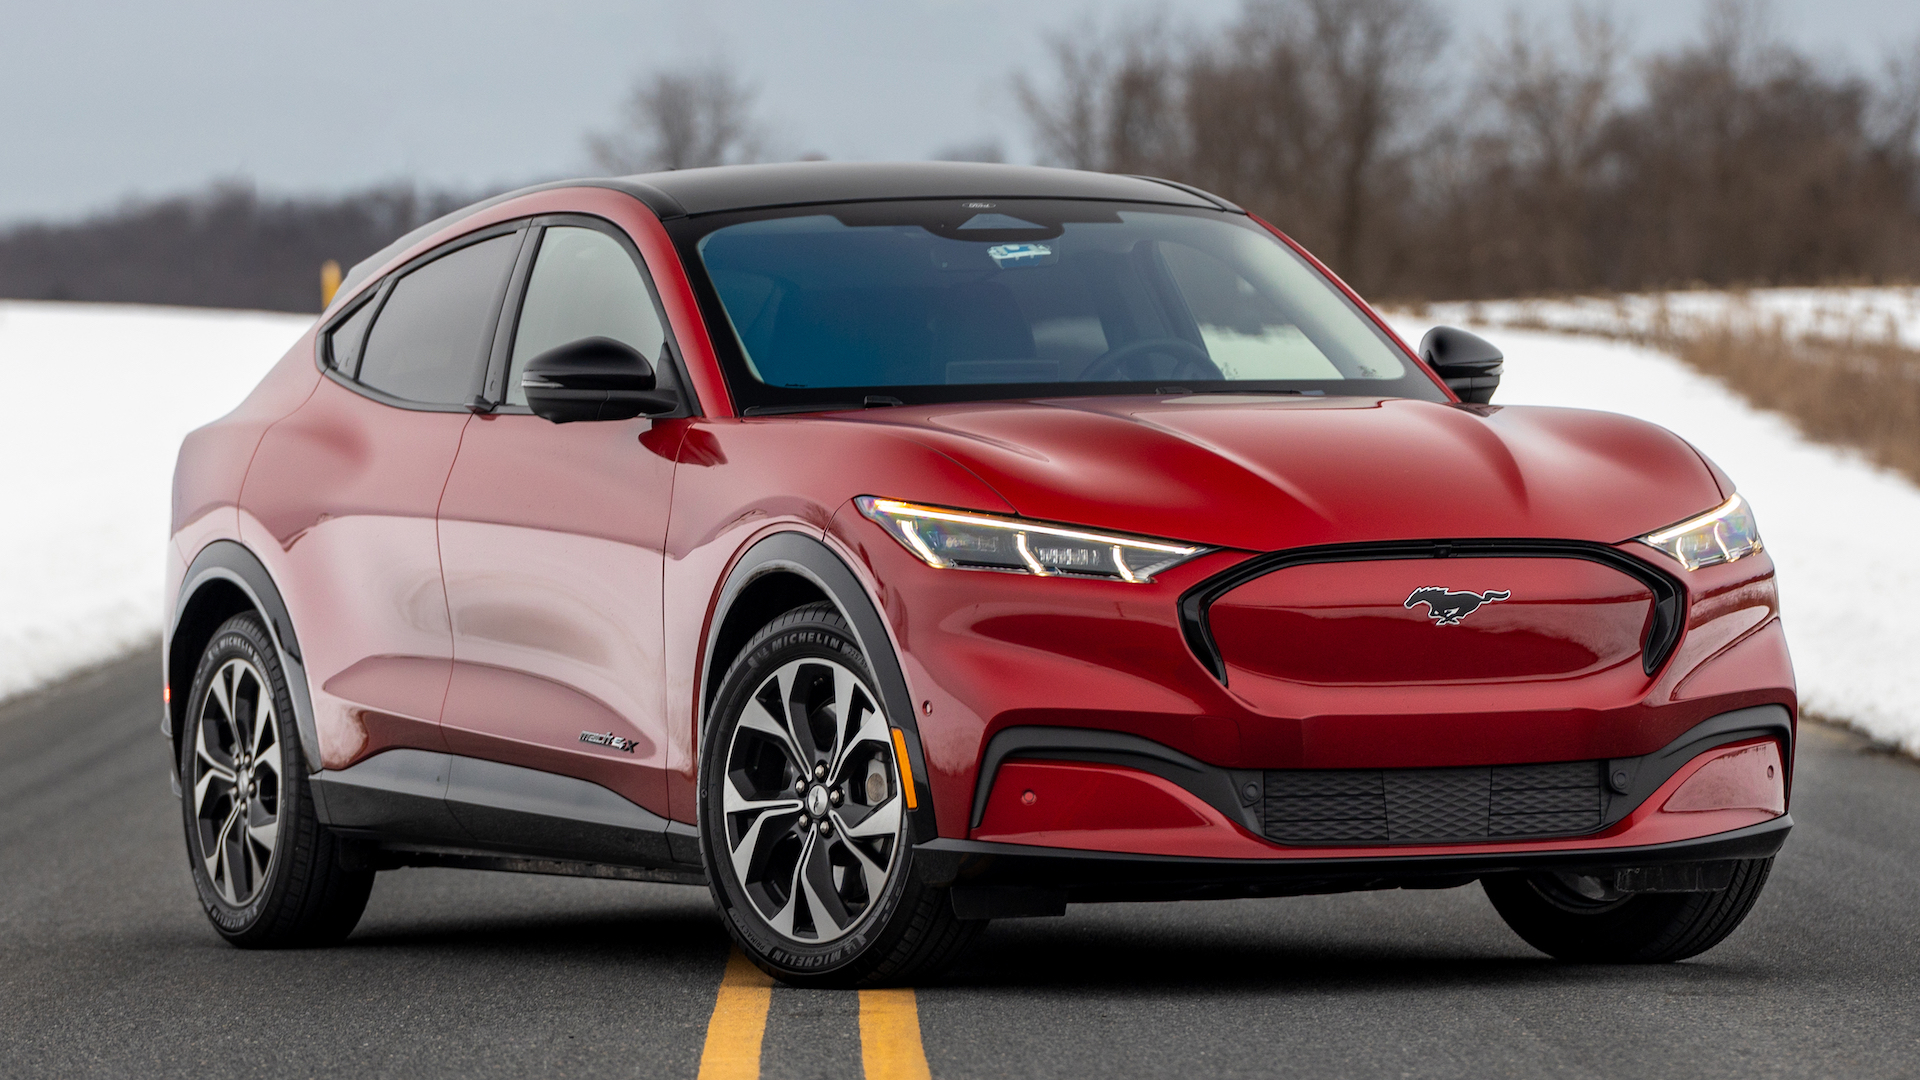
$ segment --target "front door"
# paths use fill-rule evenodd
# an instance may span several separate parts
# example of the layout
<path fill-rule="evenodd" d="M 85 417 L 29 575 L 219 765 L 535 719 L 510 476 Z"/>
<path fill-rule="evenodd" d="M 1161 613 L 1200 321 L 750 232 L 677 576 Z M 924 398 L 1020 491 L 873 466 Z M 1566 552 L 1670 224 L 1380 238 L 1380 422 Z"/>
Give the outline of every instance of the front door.
<path fill-rule="evenodd" d="M 439 542 L 452 627 L 454 665 L 442 724 L 450 752 L 590 781 L 665 819 L 666 742 L 661 650 L 663 554 L 674 464 L 640 443 L 652 422 L 646 419 L 555 424 L 529 413 L 519 379 L 527 361 L 543 351 L 590 336 L 617 339 L 660 363 L 662 387 L 676 388 L 671 363 L 665 361 L 663 320 L 636 251 L 613 227 L 582 219 L 560 219 L 539 226 L 536 254 L 514 319 L 501 406 L 468 426 L 440 505 Z"/>

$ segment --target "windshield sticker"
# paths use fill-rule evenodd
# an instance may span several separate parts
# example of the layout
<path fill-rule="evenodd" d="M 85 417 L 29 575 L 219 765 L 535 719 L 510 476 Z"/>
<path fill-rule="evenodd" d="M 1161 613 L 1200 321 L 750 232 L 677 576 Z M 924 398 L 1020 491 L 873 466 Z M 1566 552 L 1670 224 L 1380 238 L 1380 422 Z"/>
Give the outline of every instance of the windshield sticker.
<path fill-rule="evenodd" d="M 997 266 L 1003 269 L 1047 265 L 1055 261 L 1052 248 L 1047 245 L 1038 243 L 1012 243 L 991 246 L 986 250 Z"/>

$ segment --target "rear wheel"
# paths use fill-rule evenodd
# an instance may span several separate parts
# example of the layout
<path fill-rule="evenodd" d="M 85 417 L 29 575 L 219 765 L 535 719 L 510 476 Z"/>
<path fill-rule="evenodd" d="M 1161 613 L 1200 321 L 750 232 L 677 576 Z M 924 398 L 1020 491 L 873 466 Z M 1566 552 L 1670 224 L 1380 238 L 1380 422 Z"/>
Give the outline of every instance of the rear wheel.
<path fill-rule="evenodd" d="M 1761 894 L 1772 864 L 1772 858 L 1738 862 L 1727 889 L 1711 892 L 1613 894 L 1592 879 L 1558 874 L 1513 874 L 1483 879 L 1483 887 L 1498 913 L 1519 936 L 1538 949 L 1560 960 L 1591 963 L 1663 963 L 1689 958 L 1715 946 L 1741 924 Z"/>
<path fill-rule="evenodd" d="M 178 762 L 189 865 L 202 905 L 215 929 L 230 942 L 247 948 L 330 944 L 348 935 L 365 908 L 374 872 L 343 869 L 338 841 L 319 823 L 313 805 L 285 678 L 267 630 L 257 615 L 245 612 L 224 622 L 204 650 L 191 689 Z"/>
<path fill-rule="evenodd" d="M 736 658 L 721 686 L 703 743 L 701 778 L 702 844 L 710 886 L 742 951 L 767 972 L 793 985 L 831 987 L 882 985 L 924 975 L 955 957 L 982 924 L 955 919 L 946 890 L 925 885 L 915 872 L 903 781 L 891 732 L 870 667 L 846 623 L 830 604 L 816 603 L 788 612 L 761 630 Z"/>

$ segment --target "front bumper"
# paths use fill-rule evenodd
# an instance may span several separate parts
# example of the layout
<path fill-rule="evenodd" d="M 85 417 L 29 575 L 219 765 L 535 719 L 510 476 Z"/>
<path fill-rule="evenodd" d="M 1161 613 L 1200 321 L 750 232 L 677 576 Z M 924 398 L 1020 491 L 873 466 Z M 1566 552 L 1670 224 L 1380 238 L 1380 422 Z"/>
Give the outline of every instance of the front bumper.
<path fill-rule="evenodd" d="M 916 869 L 931 884 L 953 886 L 956 909 L 969 918 L 1052 914 L 1064 903 L 1289 896 L 1395 888 L 1449 888 L 1497 873 L 1554 871 L 1590 873 L 1685 863 L 1703 863 L 1769 858 L 1778 852 L 1794 822 L 1789 814 L 1762 823 L 1722 833 L 1649 845 L 1603 848 L 1405 853 L 1393 851 L 1379 855 L 1264 859 L 1205 858 L 1062 849 L 940 838 L 915 847 Z"/>
<path fill-rule="evenodd" d="M 1223 683 L 1195 651 L 1181 620 L 1180 597 L 1261 556 L 1219 551 L 1137 585 L 930 569 L 858 513 L 837 515 L 829 532 L 880 601 L 915 710 L 938 833 L 942 838 L 1160 854 L 1261 858 L 1308 836 L 1275 828 L 1252 810 L 1293 773 L 1375 770 L 1499 769 L 1529 763 L 1590 763 L 1611 778 L 1617 763 L 1653 757 L 1713 717 L 1769 705 L 1785 713 L 1784 761 L 1790 771 L 1794 684 L 1776 604 L 1771 563 L 1764 554 L 1685 575 L 1678 642 L 1653 650 L 1654 672 L 1639 652 L 1591 671 L 1397 682 L 1234 677 Z M 1144 770 L 1180 789 L 1167 797 L 1201 804 L 1194 813 L 1231 825 L 1208 850 L 1188 846 L 1193 833 L 1158 844 L 1126 823 L 1147 816 L 1138 809 L 1093 827 L 1105 837 L 1031 837 L 1036 831 L 1064 832 L 1057 821 L 1034 827 L 991 811 L 997 774 L 1007 758 L 1102 762 Z M 1150 743 L 1202 769 L 1160 770 L 1157 750 L 1141 764 L 1030 740 L 1013 755 L 999 755 L 1002 740 L 1069 730 L 1085 731 L 1087 743 L 1111 737 Z M 1645 794 L 1645 773 L 1604 794 L 1605 826 Z M 1036 788 L 1040 809 L 1061 804 Z M 1460 831 L 1438 830 L 1449 841 L 1470 839 Z M 1622 544 L 1625 557 L 1651 557 Z"/>

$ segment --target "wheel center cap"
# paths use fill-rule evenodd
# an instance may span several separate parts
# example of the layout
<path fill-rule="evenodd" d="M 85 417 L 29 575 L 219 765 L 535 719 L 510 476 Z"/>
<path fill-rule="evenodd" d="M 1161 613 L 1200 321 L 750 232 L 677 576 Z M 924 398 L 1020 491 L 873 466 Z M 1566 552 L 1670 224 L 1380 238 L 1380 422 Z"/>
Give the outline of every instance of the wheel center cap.
<path fill-rule="evenodd" d="M 813 785 L 806 795 L 806 807 L 809 814 L 817 818 L 826 816 L 829 806 L 829 796 L 825 787 L 820 785 Z"/>

